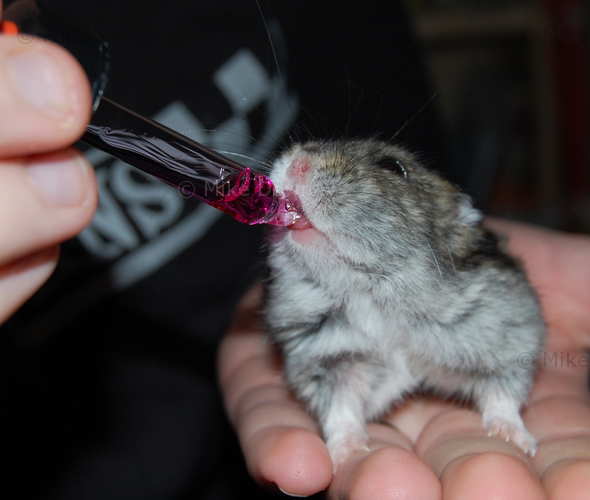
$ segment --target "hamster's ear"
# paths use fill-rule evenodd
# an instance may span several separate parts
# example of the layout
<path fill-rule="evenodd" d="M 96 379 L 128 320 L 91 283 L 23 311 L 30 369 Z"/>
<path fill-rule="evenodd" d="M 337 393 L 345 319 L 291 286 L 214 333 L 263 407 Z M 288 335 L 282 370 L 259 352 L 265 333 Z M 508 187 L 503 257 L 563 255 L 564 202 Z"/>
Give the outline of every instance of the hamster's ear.
<path fill-rule="evenodd" d="M 480 222 L 484 218 L 480 211 L 473 207 L 471 198 L 467 195 L 461 192 L 458 196 L 458 208 L 457 219 L 459 223 L 465 225 L 469 226 L 473 226 Z"/>

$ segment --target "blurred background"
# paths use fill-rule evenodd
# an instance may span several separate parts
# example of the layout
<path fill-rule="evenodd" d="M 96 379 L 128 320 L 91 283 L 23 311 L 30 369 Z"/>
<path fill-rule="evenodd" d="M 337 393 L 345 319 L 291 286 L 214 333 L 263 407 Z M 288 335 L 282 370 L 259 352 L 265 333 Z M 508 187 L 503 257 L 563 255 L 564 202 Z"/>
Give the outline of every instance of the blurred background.
<path fill-rule="evenodd" d="M 573 231 L 590 232 L 590 2 L 585 0 L 406 0 L 414 17 L 416 29 L 426 54 L 436 93 L 435 100 L 444 120 L 449 137 L 452 178 L 466 189 L 488 213 Z"/>

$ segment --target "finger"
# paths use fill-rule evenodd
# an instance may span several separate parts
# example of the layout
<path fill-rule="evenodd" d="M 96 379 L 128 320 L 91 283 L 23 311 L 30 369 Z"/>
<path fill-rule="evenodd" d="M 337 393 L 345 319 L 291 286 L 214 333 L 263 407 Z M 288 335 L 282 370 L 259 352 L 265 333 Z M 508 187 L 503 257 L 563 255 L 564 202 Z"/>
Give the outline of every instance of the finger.
<path fill-rule="evenodd" d="M 351 498 L 358 500 L 365 500 L 396 498 L 413 498 L 427 500 L 436 500 L 441 498 L 441 484 L 429 467 L 414 454 L 410 440 L 393 427 L 381 424 L 368 425 L 369 439 L 369 450 L 356 453 L 337 469 L 329 490 L 329 497 L 334 499 Z"/>
<path fill-rule="evenodd" d="M 325 489 L 331 480 L 331 463 L 325 447 L 318 434 L 315 424 L 298 403 L 293 400 L 281 381 L 280 374 L 276 373 L 265 357 L 252 353 L 221 383 L 225 393 L 226 408 L 238 435 L 248 468 L 252 476 L 262 482 L 273 483 L 282 490 L 291 494 L 307 496 Z M 230 338 L 223 349 L 231 351 L 236 346 L 232 347 Z"/>
<path fill-rule="evenodd" d="M 553 500 L 585 498 L 590 490 L 590 406 L 586 392 L 577 397 L 570 394 L 550 396 L 534 401 L 525 411 L 525 419 L 527 426 L 539 439 L 539 446 L 534 462 L 549 496 Z"/>
<path fill-rule="evenodd" d="M 59 252 L 57 247 L 52 247 L 41 252 L 27 257 L 0 269 L 0 325 L 19 308 L 49 277 L 55 268 Z"/>
<path fill-rule="evenodd" d="M 527 425 L 538 437 L 540 442 L 539 450 L 535 457 L 535 463 L 540 473 L 544 474 L 550 467 L 565 460 L 580 459 L 590 460 L 590 403 L 586 400 L 570 397 L 556 396 L 552 398 L 547 398 L 531 405 L 525 413 Z M 566 442 L 568 446 L 563 445 Z"/>
<path fill-rule="evenodd" d="M 483 500 L 497 498 L 536 500 L 545 498 L 542 486 L 532 465 L 520 450 L 500 439 L 487 436 L 482 426 L 480 414 L 462 409 L 454 409 L 440 414 L 432 419 L 425 427 L 416 444 L 417 453 L 433 470 L 441 480 L 444 498 L 463 499 L 477 498 Z"/>
<path fill-rule="evenodd" d="M 550 469 L 543 475 L 543 483 L 551 500 L 587 500 L 590 489 L 590 461 L 586 453 L 586 458 L 582 459 L 573 459 L 569 461 L 560 462 Z M 560 443 L 565 445 L 569 447 L 568 443 Z"/>
<path fill-rule="evenodd" d="M 21 162 L 6 162 L 0 166 L 0 266 L 65 240 L 80 231 L 90 220 L 95 210 L 97 198 L 95 178 L 92 169 L 86 160 L 77 152 L 72 149 L 60 152 L 38 155 Z"/>
<path fill-rule="evenodd" d="M 82 133 L 89 119 L 91 107 L 90 87 L 84 72 L 77 61 L 64 49 L 50 42 L 29 36 L 25 45 L 18 36 L 0 36 L 0 125 L 0 158 L 7 158 L 60 149 L 77 140 Z"/>
<path fill-rule="evenodd" d="M 326 489 L 332 477 L 332 465 L 325 446 L 318 433 L 316 424 L 293 398 L 283 383 L 281 372 L 271 347 L 264 339 L 255 312 L 258 302 L 256 298 L 250 307 L 242 306 L 238 312 L 238 317 L 232 331 L 224 340 L 219 352 L 219 378 L 228 415 L 236 430 L 251 476 L 264 483 L 271 483 L 290 495 L 308 496 Z"/>

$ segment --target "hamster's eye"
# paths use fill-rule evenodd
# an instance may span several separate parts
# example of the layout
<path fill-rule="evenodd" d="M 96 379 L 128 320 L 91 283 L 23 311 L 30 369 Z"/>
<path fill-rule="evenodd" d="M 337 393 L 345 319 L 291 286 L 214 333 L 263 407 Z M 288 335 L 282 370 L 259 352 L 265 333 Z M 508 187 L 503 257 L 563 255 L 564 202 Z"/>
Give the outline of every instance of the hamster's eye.
<path fill-rule="evenodd" d="M 384 157 L 375 162 L 376 166 L 391 171 L 396 174 L 401 176 L 406 180 L 408 176 L 408 172 L 402 162 L 397 159 L 393 157 Z"/>

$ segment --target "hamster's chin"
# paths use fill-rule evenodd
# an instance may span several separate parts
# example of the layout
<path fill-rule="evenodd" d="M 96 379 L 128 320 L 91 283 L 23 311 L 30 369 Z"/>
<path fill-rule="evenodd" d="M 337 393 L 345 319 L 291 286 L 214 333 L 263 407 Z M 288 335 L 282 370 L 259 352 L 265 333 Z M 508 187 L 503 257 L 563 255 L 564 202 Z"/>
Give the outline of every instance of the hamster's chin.
<path fill-rule="evenodd" d="M 289 230 L 289 234 L 291 238 L 295 243 L 306 246 L 321 243 L 326 241 L 326 237 L 322 233 L 312 226 L 300 229 L 293 228 Z"/>

